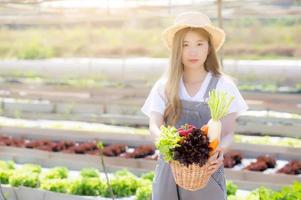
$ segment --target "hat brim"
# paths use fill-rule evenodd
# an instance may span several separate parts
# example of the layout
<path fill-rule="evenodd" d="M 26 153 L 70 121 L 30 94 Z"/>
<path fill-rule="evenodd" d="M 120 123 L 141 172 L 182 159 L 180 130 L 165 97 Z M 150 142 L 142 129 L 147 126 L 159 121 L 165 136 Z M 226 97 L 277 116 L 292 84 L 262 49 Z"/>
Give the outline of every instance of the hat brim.
<path fill-rule="evenodd" d="M 173 39 L 175 34 L 180 30 L 188 27 L 197 28 L 201 28 L 207 31 L 209 34 L 210 35 L 212 44 L 216 51 L 218 51 L 222 46 L 225 40 L 225 32 L 221 29 L 215 26 L 209 24 L 209 25 L 202 26 L 184 25 L 175 25 L 170 27 L 166 29 L 162 32 L 162 37 L 164 44 L 168 47 L 166 48 L 171 49 L 172 47 Z"/>

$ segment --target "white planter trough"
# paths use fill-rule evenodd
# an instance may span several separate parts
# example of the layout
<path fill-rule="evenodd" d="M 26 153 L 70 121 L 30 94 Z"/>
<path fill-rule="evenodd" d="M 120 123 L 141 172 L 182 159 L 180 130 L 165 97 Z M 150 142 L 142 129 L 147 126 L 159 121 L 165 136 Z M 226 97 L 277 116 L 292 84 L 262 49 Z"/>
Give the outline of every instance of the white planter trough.
<path fill-rule="evenodd" d="M 110 200 L 113 198 L 108 198 L 96 196 L 85 196 L 73 195 L 61 193 L 58 193 L 49 191 L 45 191 L 46 195 L 44 200 Z M 114 198 L 117 200 L 132 200 L 136 199 L 132 196 L 133 197 L 119 198 Z"/>
<path fill-rule="evenodd" d="M 54 106 L 52 103 L 42 102 L 31 103 L 21 102 L 3 102 L 4 106 L 4 111 L 9 112 L 14 112 L 18 111 L 23 112 L 32 112 L 45 113 L 49 113 L 53 112 Z"/>
<path fill-rule="evenodd" d="M 6 199 L 7 200 L 18 200 L 16 196 L 16 193 L 15 188 L 8 185 L 3 185 L 3 184 L 1 185 L 3 193 Z M 0 199 L 2 200 L 1 197 Z"/>
<path fill-rule="evenodd" d="M 45 196 L 45 191 L 43 190 L 21 186 L 15 189 L 17 198 L 17 200 L 44 200 Z"/>
<path fill-rule="evenodd" d="M 11 187 L 9 185 L 6 185 L 2 186 L 3 191 L 7 200 L 109 200 L 113 198 L 108 198 L 97 196 L 83 196 L 60 193 L 42 190 L 37 188 L 32 188 L 21 186 L 17 188 Z M 114 198 L 117 200 L 135 200 L 135 199 L 134 195 L 130 197 L 120 198 Z"/>

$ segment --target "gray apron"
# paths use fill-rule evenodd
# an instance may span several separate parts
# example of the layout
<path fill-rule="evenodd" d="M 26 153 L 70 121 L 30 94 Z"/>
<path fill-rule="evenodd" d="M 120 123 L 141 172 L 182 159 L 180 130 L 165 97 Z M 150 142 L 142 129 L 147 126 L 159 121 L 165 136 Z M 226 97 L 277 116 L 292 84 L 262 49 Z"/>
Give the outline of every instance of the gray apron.
<path fill-rule="evenodd" d="M 155 175 L 153 182 L 152 200 L 226 200 L 227 198 L 226 187 L 224 175 L 224 167 L 222 166 L 211 176 L 207 185 L 203 188 L 196 191 L 192 191 L 186 190 L 176 185 L 171 169 L 168 163 L 166 163 L 163 159 L 161 154 L 156 164 Z M 187 101 L 181 100 L 182 106 L 182 111 L 180 117 L 175 126 L 177 128 L 186 123 L 192 124 L 199 128 L 208 122 L 210 118 L 210 111 L 207 103 L 203 102 L 199 102 Z M 210 82 L 204 95 L 204 101 L 209 97 L 209 91 L 216 88 L 218 78 L 212 76 Z"/>

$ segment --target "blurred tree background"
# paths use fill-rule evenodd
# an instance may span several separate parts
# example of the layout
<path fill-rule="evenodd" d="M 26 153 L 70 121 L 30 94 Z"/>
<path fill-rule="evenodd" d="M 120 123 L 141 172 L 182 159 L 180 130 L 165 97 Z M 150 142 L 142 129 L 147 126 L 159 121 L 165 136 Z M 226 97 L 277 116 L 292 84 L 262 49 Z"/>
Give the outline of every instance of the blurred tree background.
<path fill-rule="evenodd" d="M 83 57 L 108 57 L 112 58 L 143 57 L 163 58 L 168 56 L 168 51 L 164 46 L 161 40 L 161 32 L 172 23 L 175 15 L 182 11 L 193 10 L 204 12 L 210 16 L 214 24 L 218 24 L 216 1 L 194 0 L 190 1 L 162 0 L 87 0 L 83 1 L 77 0 L 62 0 L 58 1 L 50 0 L 4 1 L 0 2 L 0 59 L 40 59 L 58 57 L 64 58 Z M 226 43 L 224 47 L 224 58 L 229 59 L 301 59 L 301 51 L 301 0 L 224 0 L 222 5 L 223 25 L 227 35 Z"/>

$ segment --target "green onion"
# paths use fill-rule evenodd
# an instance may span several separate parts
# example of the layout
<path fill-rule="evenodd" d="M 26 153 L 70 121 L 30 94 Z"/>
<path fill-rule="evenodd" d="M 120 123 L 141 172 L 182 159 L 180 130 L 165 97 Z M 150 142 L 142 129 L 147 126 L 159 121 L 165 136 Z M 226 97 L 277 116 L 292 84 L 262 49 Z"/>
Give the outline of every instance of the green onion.
<path fill-rule="evenodd" d="M 216 121 L 221 119 L 222 118 L 226 115 L 228 111 L 232 101 L 234 100 L 234 96 L 228 95 L 228 93 L 224 91 L 218 91 L 214 89 L 215 90 L 210 91 L 209 94 L 209 98 L 208 103 L 210 110 L 211 114 L 211 118 Z"/>

